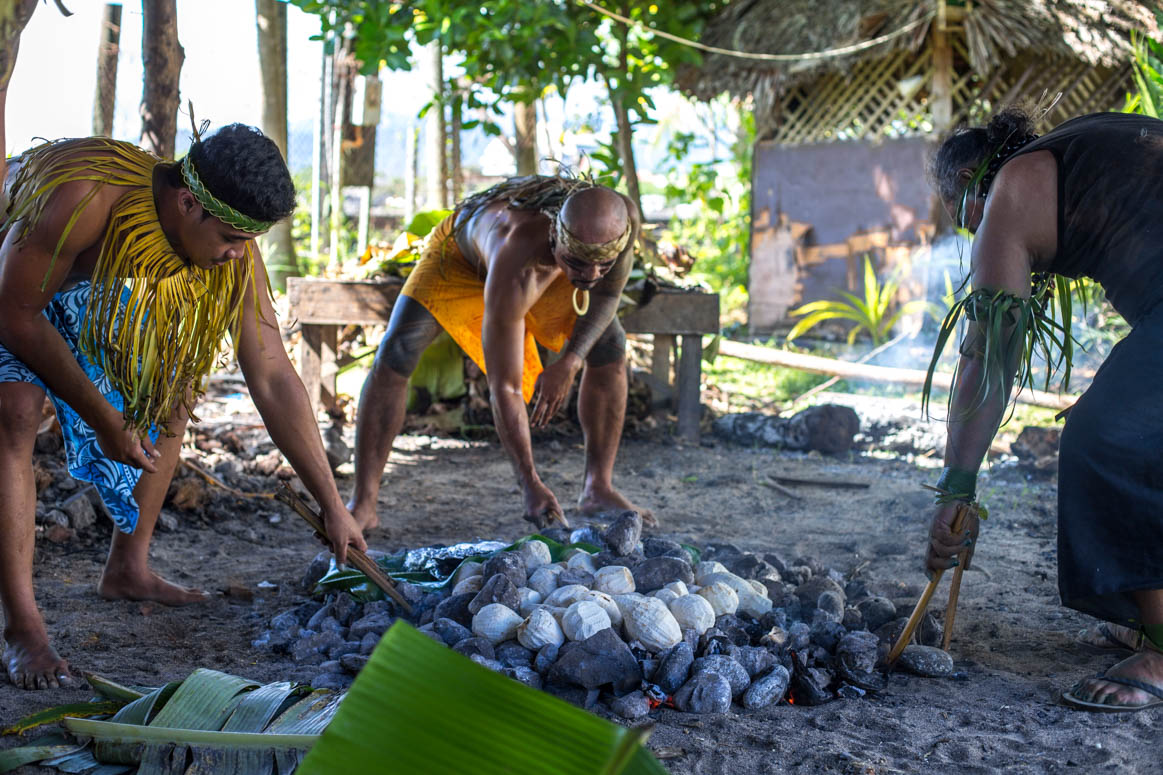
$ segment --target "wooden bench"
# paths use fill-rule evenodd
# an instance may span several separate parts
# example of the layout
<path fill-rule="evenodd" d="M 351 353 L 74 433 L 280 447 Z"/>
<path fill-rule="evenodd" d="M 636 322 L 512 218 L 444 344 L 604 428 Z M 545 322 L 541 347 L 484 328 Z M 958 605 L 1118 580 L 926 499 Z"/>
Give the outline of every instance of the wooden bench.
<path fill-rule="evenodd" d="M 338 327 L 348 325 L 386 325 L 403 282 L 394 278 L 372 281 L 350 281 L 292 277 L 287 282 L 291 318 L 303 325 L 299 356 L 300 372 L 314 408 L 334 406 L 336 397 Z M 622 323 L 628 334 L 652 334 L 652 375 L 669 386 L 676 382 L 671 377 L 672 352 L 678 349 L 676 410 L 679 436 L 689 440 L 698 440 L 701 411 L 701 385 L 702 335 L 718 333 L 719 327 L 719 297 L 711 293 L 660 289 L 648 303 L 632 310 L 623 316 Z"/>

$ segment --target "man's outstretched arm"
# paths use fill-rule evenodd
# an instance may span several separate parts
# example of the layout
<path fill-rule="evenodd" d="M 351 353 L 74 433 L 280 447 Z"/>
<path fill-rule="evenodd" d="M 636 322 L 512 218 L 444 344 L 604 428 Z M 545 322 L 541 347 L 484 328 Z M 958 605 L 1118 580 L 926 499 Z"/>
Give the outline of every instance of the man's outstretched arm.
<path fill-rule="evenodd" d="M 524 493 L 526 517 L 540 526 L 562 518 L 563 512 L 554 495 L 541 481 L 534 465 L 529 421 L 522 391 L 525 331 L 524 320 L 523 290 L 517 282 L 503 278 L 501 272 L 493 272 L 485 282 L 485 312 L 482 328 L 482 341 L 494 420 L 498 433 Z"/>
<path fill-rule="evenodd" d="M 345 563 L 348 544 L 364 551 L 367 547 L 361 531 L 340 497 L 328 463 L 317 424 L 303 383 L 291 364 L 283 345 L 270 299 L 264 288 L 266 271 L 255 242 L 250 242 L 254 275 L 259 288 L 257 311 L 252 288 L 241 289 L 245 298 L 242 309 L 237 356 L 250 393 L 272 439 L 318 503 L 337 562 Z"/>

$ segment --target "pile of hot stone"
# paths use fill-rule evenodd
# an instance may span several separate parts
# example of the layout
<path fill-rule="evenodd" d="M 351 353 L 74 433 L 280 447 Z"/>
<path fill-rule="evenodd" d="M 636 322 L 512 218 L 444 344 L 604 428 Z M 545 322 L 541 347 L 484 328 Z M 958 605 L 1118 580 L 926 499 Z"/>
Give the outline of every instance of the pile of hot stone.
<path fill-rule="evenodd" d="M 573 531 L 545 530 L 546 537 L 567 544 L 583 542 L 598 546 L 601 552 L 567 549 L 561 562 L 552 562 L 547 544 L 532 539 L 513 551 L 496 553 L 484 562 L 461 562 L 446 590 L 436 593 L 403 581 L 398 586 L 414 608 L 412 620 L 426 634 L 485 667 L 590 708 L 602 698 L 617 715 L 635 720 L 662 703 L 691 713 L 726 712 L 734 701 L 751 710 L 789 699 L 797 704 L 814 704 L 876 692 L 887 686 L 882 659 L 904 623 L 892 601 L 869 593 L 863 580 L 852 580 L 807 558 L 788 563 L 775 553 L 758 557 L 725 544 L 709 545 L 698 562 L 680 543 L 653 536 L 640 540 L 641 520 L 635 512 L 625 512 L 605 529 L 593 525 Z M 322 602 L 310 602 L 275 617 L 255 646 L 286 654 L 302 666 L 293 677 L 321 688 L 345 688 L 399 613 L 389 600 L 359 603 L 345 592 L 333 592 Z M 932 646 L 941 637 L 936 622 L 928 618 L 919 629 L 920 644 L 908 646 L 899 664 L 913 673 L 936 677 L 953 673 L 950 655 Z M 327 567 L 326 555 L 319 556 L 305 580 L 313 586 Z"/>

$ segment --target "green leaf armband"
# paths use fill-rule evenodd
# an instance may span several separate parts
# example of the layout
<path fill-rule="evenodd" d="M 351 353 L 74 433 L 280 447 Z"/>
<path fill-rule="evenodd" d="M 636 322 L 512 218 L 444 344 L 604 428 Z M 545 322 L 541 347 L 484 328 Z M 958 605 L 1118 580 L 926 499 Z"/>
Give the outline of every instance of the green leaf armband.
<path fill-rule="evenodd" d="M 950 467 L 944 467 L 935 487 L 940 491 L 937 497 L 937 503 L 946 503 L 952 501 L 958 501 L 973 502 L 976 497 L 976 472 Z"/>

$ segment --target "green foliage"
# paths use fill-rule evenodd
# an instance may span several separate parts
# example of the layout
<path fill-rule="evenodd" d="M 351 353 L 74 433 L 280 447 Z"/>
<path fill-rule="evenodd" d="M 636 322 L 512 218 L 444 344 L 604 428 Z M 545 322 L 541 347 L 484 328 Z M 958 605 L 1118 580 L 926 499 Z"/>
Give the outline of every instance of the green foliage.
<path fill-rule="evenodd" d="M 1123 111 L 1142 114 L 1157 118 L 1163 117 L 1163 41 L 1155 41 L 1143 34 L 1132 32 L 1131 39 L 1134 56 L 1132 71 L 1137 93 L 1128 96 L 1127 103 Z M 1163 28 L 1163 10 L 1157 10 L 1155 16 Z"/>
<path fill-rule="evenodd" d="M 667 156 L 674 161 L 667 173 L 666 198 L 671 206 L 697 205 L 696 215 L 692 218 L 673 217 L 663 237 L 681 246 L 695 258 L 693 276 L 704 281 L 715 291 L 729 292 L 747 288 L 750 248 L 751 166 L 755 134 L 754 113 L 740 105 L 721 99 L 705 107 L 707 135 L 714 139 L 716 149 L 725 149 L 727 154 L 684 166 L 683 162 L 695 151 L 699 139 L 694 132 L 677 131 L 671 136 Z"/>
<path fill-rule="evenodd" d="M 864 298 L 846 291 L 840 291 L 843 300 L 822 300 L 808 303 L 790 312 L 790 315 L 801 318 L 786 336 L 789 341 L 796 339 L 815 326 L 825 321 L 846 320 L 854 323 L 848 335 L 848 341 L 851 345 L 861 332 L 867 332 L 876 347 L 887 341 L 894 327 L 902 316 L 919 311 L 926 311 L 935 316 L 932 303 L 922 300 L 909 301 L 893 311 L 892 306 L 900 284 L 891 276 L 882 281 L 877 277 L 870 258 L 866 255 L 864 265 Z"/>
<path fill-rule="evenodd" d="M 464 372 L 464 353 L 448 333 L 442 331 L 432 343 L 426 348 L 408 382 L 408 407 L 413 408 L 416 403 L 418 389 L 424 389 L 432 401 L 450 400 L 462 397 L 467 393 Z"/>

